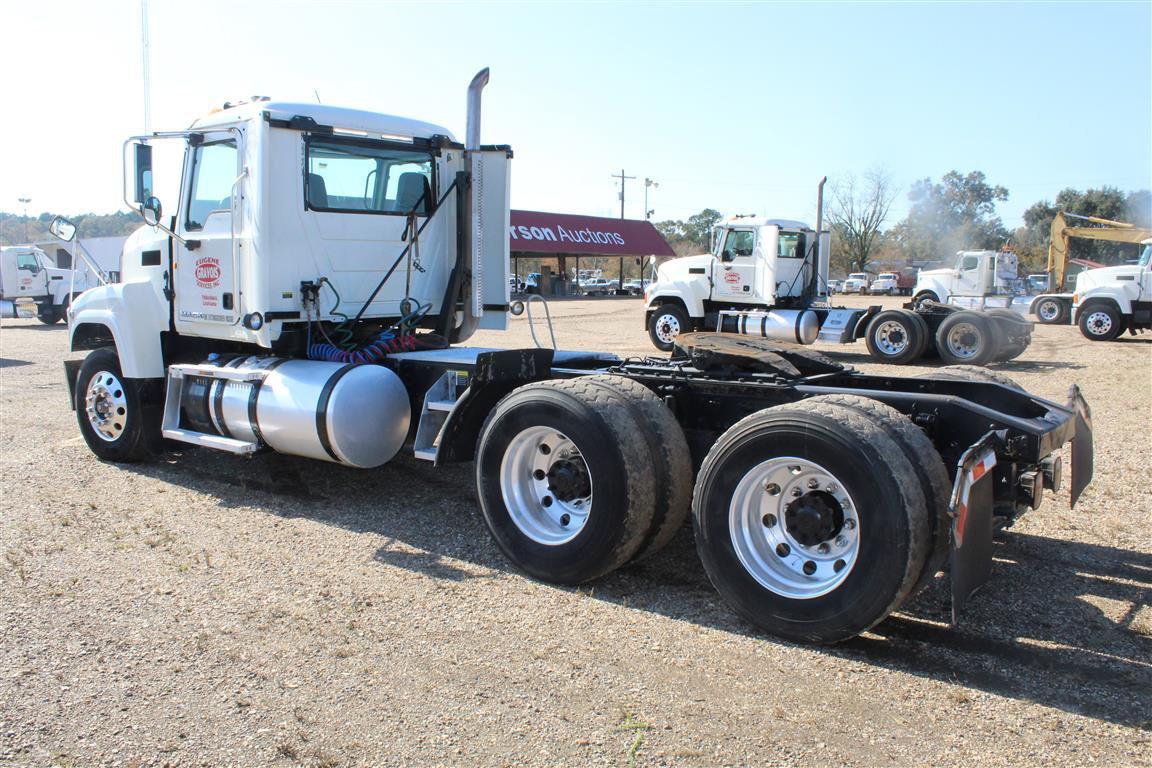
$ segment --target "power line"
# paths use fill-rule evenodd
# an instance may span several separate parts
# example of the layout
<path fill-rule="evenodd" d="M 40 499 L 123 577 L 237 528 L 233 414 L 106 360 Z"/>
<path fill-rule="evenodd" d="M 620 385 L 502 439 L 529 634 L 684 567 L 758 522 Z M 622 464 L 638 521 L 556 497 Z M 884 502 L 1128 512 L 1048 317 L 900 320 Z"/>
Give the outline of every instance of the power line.
<path fill-rule="evenodd" d="M 619 194 L 621 207 L 620 212 L 620 218 L 625 219 L 625 181 L 637 178 L 633 176 L 626 176 L 623 168 L 618 177 L 614 173 L 611 177 L 620 179 L 620 192 Z"/>

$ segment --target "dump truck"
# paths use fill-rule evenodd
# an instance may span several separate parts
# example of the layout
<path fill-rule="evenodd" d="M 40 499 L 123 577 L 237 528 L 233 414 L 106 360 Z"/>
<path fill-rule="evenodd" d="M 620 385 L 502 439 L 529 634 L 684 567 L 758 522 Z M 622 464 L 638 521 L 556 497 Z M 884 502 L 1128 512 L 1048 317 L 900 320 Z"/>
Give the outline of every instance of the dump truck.
<path fill-rule="evenodd" d="M 69 316 L 70 346 L 87 355 L 64 366 L 80 433 L 94 455 L 111 463 L 148 460 L 173 442 L 243 457 L 273 451 L 371 472 L 403 452 L 434 467 L 471 461 L 480 513 L 497 549 L 532 578 L 563 585 L 584 583 L 656 554 L 692 519 L 700 559 L 720 595 L 733 609 L 770 634 L 828 644 L 856 636 L 886 617 L 946 568 L 957 614 L 990 573 L 994 532 L 1063 486 L 1064 446 L 1071 444 L 1071 502 L 1078 500 L 1092 474 L 1091 412 L 1074 385 L 1066 403 L 1050 402 L 980 369 L 943 371 L 919 378 L 864 375 L 807 349 L 721 334 L 684 335 L 675 355 L 628 359 L 606 352 L 467 346 L 474 331 L 506 329 L 510 313 L 508 224 L 512 150 L 480 142 L 481 92 L 490 77 L 485 69 L 470 83 L 465 139 L 427 122 L 331 106 L 262 100 L 229 104 L 180 130 L 132 137 L 125 144 L 125 200 L 146 222 L 125 244 L 121 282 L 90 289 L 73 301 Z M 181 190 L 168 215 L 153 191 L 152 147 L 172 141 L 184 147 Z"/>
<path fill-rule="evenodd" d="M 947 364 L 981 365 L 1009 360 L 1021 355 L 1031 342 L 1033 324 L 1012 312 L 967 310 L 939 302 L 913 301 L 898 309 L 883 310 L 880 306 L 848 308 L 830 304 L 828 285 L 830 234 L 822 227 L 823 180 L 817 188 L 817 229 L 796 220 L 736 216 L 716 226 L 711 253 L 671 259 L 660 264 L 646 294 L 645 325 L 654 346 L 661 351 L 673 351 L 679 334 L 707 330 L 753 336 L 802 345 L 817 343 L 848 344 L 864 339 L 871 358 L 890 364 L 907 364 L 936 353 Z M 859 282 L 861 273 L 848 276 L 843 292 L 867 291 L 867 283 Z"/>

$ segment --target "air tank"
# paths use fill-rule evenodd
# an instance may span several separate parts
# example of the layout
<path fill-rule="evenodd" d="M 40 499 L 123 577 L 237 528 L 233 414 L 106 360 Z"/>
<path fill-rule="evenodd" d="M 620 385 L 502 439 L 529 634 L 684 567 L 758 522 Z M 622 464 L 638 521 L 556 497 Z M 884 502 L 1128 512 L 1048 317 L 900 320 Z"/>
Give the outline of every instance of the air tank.
<path fill-rule="evenodd" d="M 248 381 L 199 378 L 185 386 L 182 407 L 182 421 L 196 430 L 264 445 L 278 452 L 364 468 L 378 467 L 388 461 L 402 448 L 408 433 L 411 411 L 407 390 L 396 374 L 383 366 L 351 364 L 275 357 L 237 357 L 218 364 L 242 372 L 264 371 L 263 379 Z"/>
<path fill-rule="evenodd" d="M 819 334 L 820 326 L 818 313 L 806 309 L 801 310 L 773 309 L 775 310 L 751 310 L 725 319 L 725 331 L 734 332 L 743 335 L 757 336 L 774 340 L 808 345 L 813 343 Z"/>

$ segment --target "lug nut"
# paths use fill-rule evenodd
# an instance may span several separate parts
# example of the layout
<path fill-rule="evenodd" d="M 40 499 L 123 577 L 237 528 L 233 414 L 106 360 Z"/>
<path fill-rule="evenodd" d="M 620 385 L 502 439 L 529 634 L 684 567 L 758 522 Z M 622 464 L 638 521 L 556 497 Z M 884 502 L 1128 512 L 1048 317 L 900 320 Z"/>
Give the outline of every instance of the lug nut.
<path fill-rule="evenodd" d="M 765 527 L 774 527 L 777 523 L 777 517 L 772 514 L 767 514 L 762 517 L 762 522 Z"/>
<path fill-rule="evenodd" d="M 818 553 L 823 554 L 827 554 L 829 551 L 829 547 L 827 543 L 820 543 L 817 548 Z"/>
<path fill-rule="evenodd" d="M 844 528 L 848 530 L 852 530 L 856 527 L 856 523 L 853 519 L 849 518 L 844 521 Z"/>
<path fill-rule="evenodd" d="M 803 493 L 801 489 L 799 488 L 793 488 L 791 494 L 794 497 L 800 497 Z"/>
<path fill-rule="evenodd" d="M 807 484 L 810 489 L 815 489 L 819 487 L 819 481 L 814 478 L 810 478 Z"/>
<path fill-rule="evenodd" d="M 781 490 L 780 485 L 773 483 L 769 483 L 765 485 L 765 491 L 769 494 L 774 496 L 780 494 Z"/>
<path fill-rule="evenodd" d="M 836 538 L 835 542 L 838 547 L 843 547 L 847 545 L 847 537 L 841 535 Z"/>
<path fill-rule="evenodd" d="M 831 494 L 835 494 L 838 490 L 838 487 L 834 484 L 830 484 L 826 487 L 826 491 Z"/>

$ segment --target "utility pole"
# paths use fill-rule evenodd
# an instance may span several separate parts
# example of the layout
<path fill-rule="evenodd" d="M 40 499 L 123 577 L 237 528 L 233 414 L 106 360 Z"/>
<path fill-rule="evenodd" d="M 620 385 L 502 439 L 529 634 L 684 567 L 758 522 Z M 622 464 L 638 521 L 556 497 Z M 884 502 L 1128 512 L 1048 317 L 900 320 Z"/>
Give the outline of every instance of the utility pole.
<path fill-rule="evenodd" d="M 625 219 L 625 181 L 633 179 L 637 177 L 630 176 L 626 176 L 623 168 L 618 176 L 614 174 L 611 177 L 620 179 L 620 195 L 621 211 L 620 218 Z"/>
<path fill-rule="evenodd" d="M 651 215 L 655 211 L 648 208 L 648 189 L 651 187 L 659 187 L 658 183 L 647 177 L 644 180 L 644 209 L 645 211 L 644 216 L 645 220 L 650 219 Z"/>
<path fill-rule="evenodd" d="M 148 5 L 148 0 L 141 0 L 142 73 L 143 103 L 144 133 L 150 134 L 150 45 Z"/>
<path fill-rule="evenodd" d="M 18 198 L 19 202 L 23 205 L 24 229 L 24 243 L 29 244 L 28 218 L 27 209 L 27 205 L 31 202 L 31 198 Z"/>

